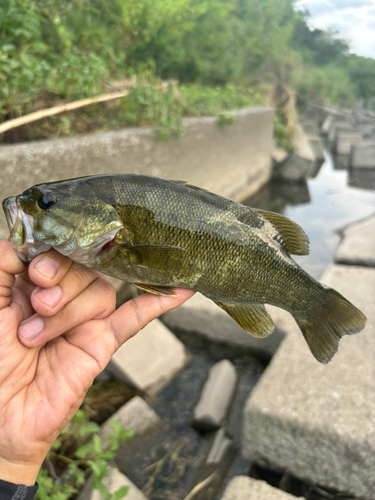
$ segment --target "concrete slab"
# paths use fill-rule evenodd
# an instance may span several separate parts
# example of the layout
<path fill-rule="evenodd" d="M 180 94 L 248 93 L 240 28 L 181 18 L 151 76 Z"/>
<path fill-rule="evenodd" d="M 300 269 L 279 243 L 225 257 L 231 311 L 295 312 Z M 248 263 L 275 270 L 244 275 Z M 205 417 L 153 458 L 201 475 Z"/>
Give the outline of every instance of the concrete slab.
<path fill-rule="evenodd" d="M 274 147 L 272 151 L 272 159 L 275 164 L 280 164 L 282 163 L 288 158 L 289 154 L 287 151 L 280 147 Z"/>
<path fill-rule="evenodd" d="M 263 481 L 254 479 L 247 476 L 235 476 L 229 483 L 220 499 L 221 500 L 296 500 L 296 497 L 271 486 Z M 297 498 L 303 500 L 302 496 Z"/>
<path fill-rule="evenodd" d="M 198 402 L 195 408 L 192 425 L 198 429 L 211 430 L 215 430 L 222 426 L 227 415 L 229 407 L 232 401 L 236 387 L 238 377 L 234 365 L 228 360 L 225 359 L 215 364 L 209 371 L 208 377 L 204 385 Z"/>
<path fill-rule="evenodd" d="M 275 353 L 284 337 L 280 332 L 276 331 L 264 339 L 258 339 L 248 334 L 224 311 L 213 302 L 197 292 L 191 299 L 178 308 L 162 316 L 162 321 L 172 330 L 184 332 L 202 339 L 226 344 L 236 347 L 243 348 L 252 352 L 256 355 L 268 359 Z"/>
<path fill-rule="evenodd" d="M 351 161 L 351 168 L 375 168 L 375 142 L 362 142 L 362 144 L 354 146 L 353 149 Z"/>
<path fill-rule="evenodd" d="M 325 161 L 324 149 L 321 141 L 319 137 L 313 136 L 309 136 L 308 139 L 314 155 L 315 160 Z"/>
<path fill-rule="evenodd" d="M 375 214 L 359 222 L 350 225 L 345 228 L 342 233 L 343 238 L 335 254 L 335 262 L 353 265 L 359 265 L 375 267 Z"/>
<path fill-rule="evenodd" d="M 129 488 L 128 492 L 126 495 L 126 500 L 147 500 L 146 496 L 123 474 L 115 467 L 109 467 L 107 476 L 103 479 L 103 483 L 112 495 L 118 490 L 124 486 Z M 77 500 L 104 500 L 105 497 L 97 490 L 92 490 L 92 479 L 89 480 Z"/>
<path fill-rule="evenodd" d="M 345 121 L 339 120 L 334 120 L 331 124 L 331 126 L 328 132 L 328 141 L 331 143 L 335 143 L 337 137 L 337 133 L 346 131 L 351 132 L 356 132 L 356 130 L 351 123 Z"/>
<path fill-rule="evenodd" d="M 113 432 L 112 422 L 119 422 L 123 430 L 131 430 L 138 436 L 160 425 L 161 421 L 159 417 L 153 409 L 149 406 L 145 400 L 138 396 L 135 396 L 110 417 L 101 427 L 100 432 L 101 436 L 105 441 L 108 434 Z"/>
<path fill-rule="evenodd" d="M 322 125 L 321 128 L 321 132 L 326 135 L 327 134 L 328 134 L 330 128 L 331 128 L 334 117 L 332 114 L 328 114 L 324 120 Z"/>
<path fill-rule="evenodd" d="M 361 144 L 362 138 L 361 134 L 356 132 L 341 132 L 341 131 L 337 134 L 336 143 L 336 153 L 339 155 L 349 155 L 353 146 L 357 146 Z"/>
<path fill-rule="evenodd" d="M 293 140 L 294 152 L 284 163 L 274 170 L 274 176 L 290 182 L 298 182 L 306 179 L 309 170 L 315 159 L 315 155 L 307 137 L 303 131 L 301 125 L 296 125 Z"/>
<path fill-rule="evenodd" d="M 288 324 L 290 316 L 285 316 L 285 324 L 290 329 L 290 333 L 277 352 L 247 402 L 244 413 L 243 446 L 243 456 L 261 463 L 265 462 L 283 470 L 288 470 L 295 476 L 323 486 L 334 488 L 342 492 L 346 491 L 360 498 L 373 499 L 375 488 L 375 332 L 375 269 L 334 265 L 330 267 L 323 276 L 322 282 L 336 289 L 361 309 L 369 319 L 364 331 L 352 337 L 346 337 L 341 340 L 339 351 L 328 365 L 321 365 L 312 357 L 298 328 L 293 322 Z"/>
<path fill-rule="evenodd" d="M 179 370 L 186 364 L 190 356 L 182 343 L 158 320 L 154 320 L 135 336 L 126 342 L 113 356 L 107 366 L 107 370 L 113 375 L 126 383 L 139 390 L 151 394 L 155 393 Z"/>

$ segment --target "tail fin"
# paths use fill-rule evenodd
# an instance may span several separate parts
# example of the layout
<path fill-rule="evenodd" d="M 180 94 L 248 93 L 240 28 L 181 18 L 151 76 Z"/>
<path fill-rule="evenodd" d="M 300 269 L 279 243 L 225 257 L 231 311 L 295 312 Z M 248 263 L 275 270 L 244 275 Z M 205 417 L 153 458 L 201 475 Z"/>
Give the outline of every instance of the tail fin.
<path fill-rule="evenodd" d="M 321 363 L 328 363 L 336 352 L 338 348 L 339 341 L 342 336 L 354 334 L 363 329 L 366 323 L 366 318 L 364 314 L 341 295 L 331 288 L 327 288 L 327 300 L 323 307 L 312 318 L 294 317 L 305 338 L 314 357 Z"/>

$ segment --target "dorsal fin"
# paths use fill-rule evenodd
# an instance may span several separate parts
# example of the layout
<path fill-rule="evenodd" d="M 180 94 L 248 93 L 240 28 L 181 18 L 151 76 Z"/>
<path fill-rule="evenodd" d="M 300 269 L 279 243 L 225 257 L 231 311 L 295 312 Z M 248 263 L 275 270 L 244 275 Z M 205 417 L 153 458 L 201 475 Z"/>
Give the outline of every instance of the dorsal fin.
<path fill-rule="evenodd" d="M 280 234 L 284 242 L 286 250 L 293 255 L 309 255 L 309 238 L 300 226 L 286 217 L 276 213 L 264 211 L 259 209 L 253 209 L 268 220 Z"/>

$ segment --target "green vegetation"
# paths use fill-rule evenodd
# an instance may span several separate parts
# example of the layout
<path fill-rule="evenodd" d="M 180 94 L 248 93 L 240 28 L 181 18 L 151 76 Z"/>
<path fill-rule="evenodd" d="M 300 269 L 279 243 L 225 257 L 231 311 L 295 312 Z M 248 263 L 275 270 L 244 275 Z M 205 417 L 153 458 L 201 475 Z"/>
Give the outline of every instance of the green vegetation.
<path fill-rule="evenodd" d="M 137 83 L 127 98 L 117 102 L 101 104 L 38 122 L 4 134 L 3 141 L 9 142 L 62 135 L 71 135 L 132 125 L 159 125 L 162 138 L 173 132 L 180 133 L 182 116 L 212 114 L 221 115 L 221 124 L 230 122 L 225 112 L 232 108 L 265 104 L 276 82 L 297 91 L 299 100 L 316 99 L 350 107 L 356 99 L 363 98 L 368 104 L 375 99 L 375 60 L 350 54 L 348 45 L 336 32 L 310 29 L 308 25 L 308 13 L 295 11 L 295 0 L 105 0 L 1 0 L 0 6 L 0 121 L 5 121 L 38 109 L 110 91 L 112 87 L 121 88 L 134 78 Z M 276 128 L 283 124 L 279 116 L 276 120 Z"/>
<path fill-rule="evenodd" d="M 64 429 L 54 444 L 45 461 L 49 468 L 54 470 L 53 463 L 60 459 L 64 462 L 66 466 L 62 478 L 58 478 L 55 471 L 55 481 L 46 468 L 41 469 L 37 479 L 39 486 L 36 496 L 37 500 L 47 500 L 52 498 L 56 500 L 67 500 L 79 492 L 86 482 L 88 472 L 92 474 L 92 489 L 98 489 L 105 500 L 119 500 L 126 496 L 128 488 L 122 487 L 112 495 L 102 482 L 108 473 L 108 467 L 112 463 L 120 442 L 132 436 L 132 431 L 122 429 L 118 422 L 113 422 L 113 431 L 108 437 L 109 445 L 104 447 L 98 433 L 100 429 L 99 424 L 87 421 L 87 416 L 83 410 L 78 410 L 68 428 Z M 66 453 L 67 449 L 73 447 L 74 451 L 70 453 Z M 65 454 L 60 453 L 64 447 Z"/>
<path fill-rule="evenodd" d="M 127 488 L 120 488 L 115 494 L 110 494 L 102 482 L 108 472 L 109 466 L 114 466 L 114 458 L 120 443 L 132 436 L 133 432 L 129 430 L 123 430 L 117 421 L 112 424 L 113 428 L 106 437 L 104 442 L 99 434 L 100 426 L 113 412 L 131 397 L 134 393 L 119 382 L 96 382 L 90 389 L 81 407 L 72 420 L 60 434 L 48 454 L 40 471 L 37 480 L 39 485 L 36 500 L 67 500 L 74 497 L 82 488 L 91 474 L 92 479 L 91 488 L 98 489 L 105 500 L 118 500 L 126 496 Z"/>

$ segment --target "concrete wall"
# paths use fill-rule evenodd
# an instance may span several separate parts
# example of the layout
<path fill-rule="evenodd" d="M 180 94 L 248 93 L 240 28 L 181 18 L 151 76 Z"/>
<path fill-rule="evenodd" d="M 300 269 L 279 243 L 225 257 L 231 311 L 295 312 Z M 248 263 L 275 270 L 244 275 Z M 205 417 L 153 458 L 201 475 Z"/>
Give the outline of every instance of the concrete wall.
<path fill-rule="evenodd" d="M 158 140 L 155 129 L 126 129 L 74 138 L 69 138 L 12 145 L 0 147 L 0 200 L 11 195 L 15 195 L 38 183 L 87 175 L 109 173 L 130 173 L 143 174 L 178 180 L 183 180 L 238 201 L 258 190 L 261 185 L 268 181 L 271 171 L 271 161 L 273 121 L 273 108 L 250 108 L 234 112 L 235 123 L 222 127 L 218 126 L 216 118 L 209 117 L 185 119 L 183 136 L 179 138 L 174 137 L 167 141 Z M 0 238 L 6 237 L 8 233 L 4 216 L 0 218 Z"/>

